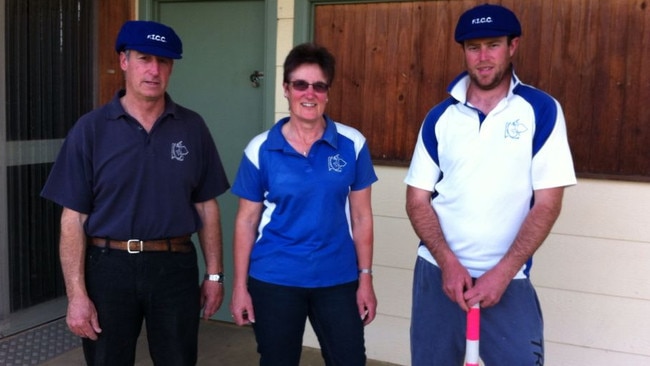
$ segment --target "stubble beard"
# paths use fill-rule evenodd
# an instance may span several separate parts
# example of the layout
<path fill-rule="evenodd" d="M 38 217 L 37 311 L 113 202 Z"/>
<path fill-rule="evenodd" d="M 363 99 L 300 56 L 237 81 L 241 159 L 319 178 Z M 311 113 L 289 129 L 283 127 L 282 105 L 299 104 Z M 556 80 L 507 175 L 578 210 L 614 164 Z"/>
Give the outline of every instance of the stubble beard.
<path fill-rule="evenodd" d="M 480 89 L 486 91 L 492 90 L 499 86 L 502 82 L 505 74 L 503 70 L 497 72 L 494 76 L 488 79 L 482 79 L 478 76 L 476 72 L 469 73 L 470 78 L 475 85 Z"/>

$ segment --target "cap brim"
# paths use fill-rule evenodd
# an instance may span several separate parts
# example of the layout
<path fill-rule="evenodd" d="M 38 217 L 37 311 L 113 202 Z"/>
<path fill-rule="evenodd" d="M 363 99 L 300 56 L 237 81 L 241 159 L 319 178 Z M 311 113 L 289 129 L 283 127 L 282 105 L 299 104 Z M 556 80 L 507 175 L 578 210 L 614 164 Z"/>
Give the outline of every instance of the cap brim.
<path fill-rule="evenodd" d="M 143 46 L 131 46 L 126 48 L 138 51 L 142 53 L 163 57 L 174 59 L 181 59 L 182 55 L 164 48 L 147 46 L 141 45 Z"/>
<path fill-rule="evenodd" d="M 471 32 L 463 35 L 455 40 L 460 43 L 461 43 L 467 40 L 474 39 L 487 38 L 507 36 L 511 35 L 509 32 L 501 30 L 481 30 L 479 31 Z"/>

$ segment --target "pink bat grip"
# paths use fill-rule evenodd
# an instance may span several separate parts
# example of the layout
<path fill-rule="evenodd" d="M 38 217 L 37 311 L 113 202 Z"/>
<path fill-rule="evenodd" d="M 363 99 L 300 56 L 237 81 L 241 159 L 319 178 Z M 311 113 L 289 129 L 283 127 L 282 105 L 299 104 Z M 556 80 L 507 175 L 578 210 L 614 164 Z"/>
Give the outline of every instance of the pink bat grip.
<path fill-rule="evenodd" d="M 467 315 L 466 345 L 466 351 L 465 366 L 479 366 L 479 346 L 480 324 L 480 309 L 479 304 L 475 304 L 470 310 Z"/>

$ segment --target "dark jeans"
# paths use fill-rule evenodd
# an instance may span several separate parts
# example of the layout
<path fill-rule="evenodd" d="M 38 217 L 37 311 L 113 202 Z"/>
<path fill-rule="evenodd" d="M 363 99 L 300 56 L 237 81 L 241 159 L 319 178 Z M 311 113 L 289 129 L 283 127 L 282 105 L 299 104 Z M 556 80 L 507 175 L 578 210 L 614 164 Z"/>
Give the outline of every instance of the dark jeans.
<path fill-rule="evenodd" d="M 326 365 L 355 366 L 365 365 L 364 328 L 356 302 L 357 281 L 341 285 L 322 288 L 304 288 L 275 285 L 250 278 L 248 286 L 252 298 L 256 321 L 253 326 L 260 355 L 260 366 L 288 366 L 299 365 L 306 320 L 308 318 L 318 338 Z"/>
<path fill-rule="evenodd" d="M 197 360 L 197 352 L 200 292 L 198 282 L 198 269 L 196 252 L 185 253 L 151 252 L 131 254 L 125 251 L 113 250 L 88 246 L 86 258 L 86 286 L 90 297 L 98 311 L 99 323 L 102 330 L 97 341 L 83 339 L 84 354 L 88 365 L 134 365 L 137 339 L 145 318 L 146 328 L 150 355 L 155 365 L 195 365 Z"/>

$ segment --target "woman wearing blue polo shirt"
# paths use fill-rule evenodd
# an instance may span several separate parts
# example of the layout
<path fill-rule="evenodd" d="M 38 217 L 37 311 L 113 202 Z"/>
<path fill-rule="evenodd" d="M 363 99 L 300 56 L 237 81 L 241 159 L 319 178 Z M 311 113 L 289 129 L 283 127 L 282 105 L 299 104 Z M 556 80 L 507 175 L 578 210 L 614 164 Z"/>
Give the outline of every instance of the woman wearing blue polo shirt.
<path fill-rule="evenodd" d="M 261 365 L 299 365 L 306 319 L 310 322 L 319 340 L 323 357 L 327 365 L 365 365 L 364 326 L 375 318 L 377 303 L 372 283 L 373 221 L 371 205 L 371 186 L 377 179 L 364 136 L 357 130 L 334 121 L 324 114 L 329 90 L 335 71 L 335 59 L 326 49 L 313 44 L 303 44 L 295 47 L 285 59 L 283 86 L 285 96 L 289 102 L 290 116 L 279 121 L 269 130 L 252 139 L 245 150 L 232 191 L 240 197 L 234 236 L 234 280 L 231 310 L 235 322 L 240 325 L 253 324 Z"/>

